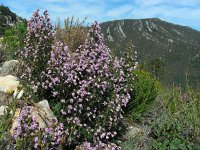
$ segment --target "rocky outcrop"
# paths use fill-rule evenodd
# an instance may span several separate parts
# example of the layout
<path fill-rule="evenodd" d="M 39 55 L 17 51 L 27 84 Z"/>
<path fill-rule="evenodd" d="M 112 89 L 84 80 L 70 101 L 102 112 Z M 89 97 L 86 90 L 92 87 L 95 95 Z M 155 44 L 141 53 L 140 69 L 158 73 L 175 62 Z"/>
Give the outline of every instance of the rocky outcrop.
<path fill-rule="evenodd" d="M 4 62 L 4 63 L 0 69 L 0 76 L 10 75 L 14 75 L 14 73 L 15 75 L 14 70 L 19 62 L 18 60 L 12 60 L 8 61 Z"/>

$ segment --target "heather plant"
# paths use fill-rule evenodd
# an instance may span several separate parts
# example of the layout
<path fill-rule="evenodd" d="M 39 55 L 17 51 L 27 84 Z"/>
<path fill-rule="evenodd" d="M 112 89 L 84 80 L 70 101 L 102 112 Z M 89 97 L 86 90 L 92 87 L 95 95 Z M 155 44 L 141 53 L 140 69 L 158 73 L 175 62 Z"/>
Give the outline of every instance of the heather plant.
<path fill-rule="evenodd" d="M 111 150 L 122 149 L 120 147 L 112 143 L 108 144 L 100 143 L 102 144 L 98 145 L 92 146 L 92 144 L 88 142 L 84 142 L 82 145 L 78 146 L 77 146 L 75 150 Z"/>
<path fill-rule="evenodd" d="M 23 74 L 21 74 L 21 78 L 32 86 L 33 85 L 38 83 L 36 82 L 41 82 L 41 72 L 45 70 L 46 69 L 51 49 L 51 47 L 53 39 L 53 30 L 52 24 L 47 11 L 44 11 L 43 15 L 39 15 L 39 10 L 37 10 L 33 15 L 29 22 L 28 23 L 27 28 L 27 32 L 25 40 L 25 46 L 23 50 L 19 51 L 19 57 L 22 62 L 23 66 L 22 64 L 23 71 L 19 72 Z"/>
<path fill-rule="evenodd" d="M 133 45 L 129 46 L 126 46 L 128 47 L 124 50 L 126 51 L 123 51 L 121 59 L 122 59 L 124 64 L 123 65 L 125 71 L 125 75 L 127 80 L 127 84 L 128 86 L 131 90 L 130 93 L 133 89 L 133 85 L 135 76 L 134 71 L 137 67 L 138 66 L 138 62 L 136 61 L 137 57 L 137 51 L 135 50 Z"/>
<path fill-rule="evenodd" d="M 51 47 L 52 37 L 52 27 L 47 12 L 44 12 L 44 17 L 39 15 L 37 10 L 34 14 L 28 24 L 28 31 L 26 39 L 26 46 L 20 55 L 25 64 L 26 69 L 21 78 L 29 82 L 35 94 L 48 100 L 50 105 L 61 123 L 62 121 L 66 132 L 69 133 L 65 142 L 68 148 L 72 149 L 84 142 L 91 143 L 91 147 L 96 147 L 103 148 L 107 146 L 113 145 L 113 149 L 115 149 L 113 144 L 110 143 L 117 134 L 123 115 L 122 107 L 126 106 L 130 98 L 129 91 L 131 90 L 128 84 L 129 78 L 126 77 L 134 70 L 134 57 L 132 57 L 133 61 L 133 65 L 127 64 L 126 60 L 122 58 L 111 57 L 110 49 L 104 45 L 104 41 L 99 24 L 95 22 L 90 29 L 84 43 L 78 47 L 75 51 L 61 42 L 54 40 L 54 43 Z"/>
<path fill-rule="evenodd" d="M 105 144 L 116 136 L 116 130 L 122 118 L 122 107 L 125 106 L 130 98 L 129 91 L 125 74 L 133 70 L 135 66 L 126 66 L 123 59 L 111 58 L 110 49 L 105 46 L 103 42 L 103 36 L 100 27 L 97 23 L 94 23 L 88 33 L 85 43 L 78 48 L 75 53 L 70 53 L 69 48 L 58 41 L 53 45 L 50 59 L 48 63 L 47 71 L 43 73 L 42 78 L 47 79 L 38 86 L 34 86 L 36 91 L 42 87 L 51 93 L 50 98 L 47 94 L 47 98 L 54 107 L 58 116 L 60 116 L 61 121 L 66 125 L 68 129 L 72 129 L 70 132 L 72 144 L 80 144 L 84 141 L 87 140 L 100 146 L 105 143 Z"/>

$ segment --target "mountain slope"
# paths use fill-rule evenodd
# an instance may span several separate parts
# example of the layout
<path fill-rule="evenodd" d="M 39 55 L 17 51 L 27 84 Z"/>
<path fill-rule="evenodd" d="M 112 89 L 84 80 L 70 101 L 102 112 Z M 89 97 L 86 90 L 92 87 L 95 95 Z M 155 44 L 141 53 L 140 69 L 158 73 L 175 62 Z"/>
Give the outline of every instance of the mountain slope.
<path fill-rule="evenodd" d="M 5 30 L 11 27 L 19 21 L 27 22 L 26 21 L 26 20 L 21 18 L 11 11 L 10 10 L 8 7 L 1 5 L 0 6 L 0 36 L 2 36 L 3 35 Z"/>
<path fill-rule="evenodd" d="M 192 29 L 188 27 L 177 25 L 163 21 L 157 18 L 151 18 L 149 19 L 141 19 L 135 20 L 131 19 L 111 21 L 103 23 L 101 25 L 107 44 L 110 48 L 115 49 L 117 55 L 126 48 L 129 43 L 133 44 L 138 53 L 138 60 L 141 62 L 146 60 L 149 64 L 158 60 L 163 64 L 163 76 L 160 80 L 167 85 L 170 85 L 174 83 L 180 85 L 185 85 L 186 73 L 188 73 L 188 77 L 192 85 L 197 85 L 200 81 L 200 32 L 196 30 Z"/>

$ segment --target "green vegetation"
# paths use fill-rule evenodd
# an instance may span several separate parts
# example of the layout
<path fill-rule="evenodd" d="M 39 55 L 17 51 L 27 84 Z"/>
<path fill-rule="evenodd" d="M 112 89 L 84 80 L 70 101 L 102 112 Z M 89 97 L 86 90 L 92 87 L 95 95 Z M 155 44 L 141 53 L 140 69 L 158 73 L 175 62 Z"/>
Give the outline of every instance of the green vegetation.
<path fill-rule="evenodd" d="M 2 42 L 6 47 L 10 51 L 14 49 L 15 50 L 21 48 L 23 48 L 24 44 L 24 42 L 23 41 L 26 34 L 26 25 L 22 22 L 20 22 L 18 23 L 11 28 L 6 30 L 4 33 L 4 36 Z"/>
<path fill-rule="evenodd" d="M 174 87 L 170 89 L 165 89 L 159 92 L 157 99 L 149 108 L 147 112 L 141 117 L 139 122 L 136 123 L 141 124 L 146 124 L 148 128 L 148 131 L 136 137 L 130 137 L 125 141 L 121 143 L 125 150 L 129 150 L 129 147 L 138 147 L 135 149 L 143 149 L 146 144 L 145 149 L 164 150 L 168 149 L 173 150 L 185 149 L 198 150 L 200 146 L 200 117 L 199 119 L 200 114 L 199 110 L 200 104 L 200 93 L 199 89 L 188 88 L 184 91 L 178 87 Z"/>
<path fill-rule="evenodd" d="M 132 83 L 133 91 L 131 91 L 131 101 L 130 99 L 127 108 L 125 108 L 125 114 L 131 119 L 139 119 L 141 116 L 143 112 L 145 112 L 148 107 L 156 98 L 158 94 L 160 86 L 158 81 L 152 77 L 151 76 L 150 74 L 142 70 L 136 70 L 134 73 L 135 78 L 131 81 Z"/>
<path fill-rule="evenodd" d="M 4 51 L 1 49 L 0 50 L 0 65 L 6 60 L 6 56 Z"/>
<path fill-rule="evenodd" d="M 5 30 L 3 38 L 1 43 L 4 45 L 4 49 L 3 49 L 7 56 L 8 56 L 10 57 L 6 59 L 11 59 L 15 58 L 17 50 L 19 50 L 23 48 L 24 46 L 24 40 L 26 33 L 26 26 L 24 22 L 20 22 L 18 23 L 12 27 L 6 30 Z"/>
<path fill-rule="evenodd" d="M 9 8 L 1 5 L 0 8 L 0 65 L 4 60 L 16 59 L 16 54 L 17 50 L 22 49 L 24 45 L 23 41 L 26 33 L 26 20 L 23 19 L 17 16 L 15 13 L 11 12 Z"/>
<path fill-rule="evenodd" d="M 152 124 L 151 125 L 152 131 L 152 135 L 154 139 L 151 146 L 156 149 L 198 149 L 200 145 L 200 117 L 199 119 L 200 114 L 199 110 L 200 104 L 200 93 L 199 89 L 195 90 L 191 88 L 187 88 L 185 92 L 178 88 L 175 87 L 170 90 L 165 92 L 159 96 L 157 103 L 154 106 L 157 115 Z"/>
<path fill-rule="evenodd" d="M 165 68 L 166 66 L 163 60 L 158 58 L 154 58 L 156 59 L 148 60 L 143 60 L 145 61 L 141 62 L 140 67 L 141 68 L 148 72 L 154 77 L 159 80 L 164 79 L 165 77 L 165 72 L 166 68 Z"/>

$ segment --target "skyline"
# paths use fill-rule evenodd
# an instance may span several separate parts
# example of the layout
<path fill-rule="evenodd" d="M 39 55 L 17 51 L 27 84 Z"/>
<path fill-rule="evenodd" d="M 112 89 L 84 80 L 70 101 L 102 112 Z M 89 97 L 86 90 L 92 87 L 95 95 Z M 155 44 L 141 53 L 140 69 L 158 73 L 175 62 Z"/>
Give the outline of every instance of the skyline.
<path fill-rule="evenodd" d="M 87 22 L 91 23 L 95 21 L 102 22 L 124 19 L 134 19 L 155 18 L 159 18 L 162 20 L 167 21 L 172 23 L 190 27 L 199 31 L 200 31 L 200 19 L 198 19 L 198 14 L 200 14 L 200 1 L 198 0 L 147 0 L 149 1 L 141 0 L 108 0 L 110 1 L 103 0 L 99 1 L 93 0 L 80 1 L 82 0 L 44 0 L 40 1 L 32 0 L 26 1 L 28 0 L 0 0 L 0 4 L 9 7 L 11 11 L 12 11 L 23 18 L 29 20 L 32 15 L 32 13 L 38 9 L 42 12 L 47 9 L 49 12 L 50 16 L 54 24 L 59 16 L 62 22 L 67 17 L 73 16 L 82 20 L 87 16 Z"/>

